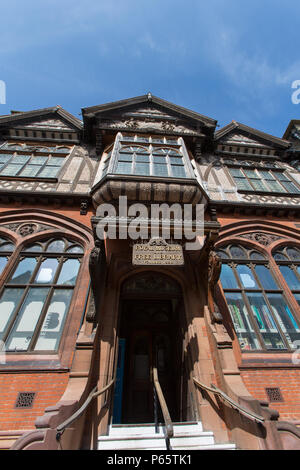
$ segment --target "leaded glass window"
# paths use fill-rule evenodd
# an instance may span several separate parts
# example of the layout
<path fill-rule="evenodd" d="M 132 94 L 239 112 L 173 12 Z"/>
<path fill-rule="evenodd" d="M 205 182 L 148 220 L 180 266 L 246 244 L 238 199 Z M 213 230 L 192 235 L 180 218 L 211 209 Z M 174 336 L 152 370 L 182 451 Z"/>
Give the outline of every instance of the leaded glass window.
<path fill-rule="evenodd" d="M 273 256 L 278 265 L 279 268 L 282 275 L 298 303 L 300 306 L 300 249 L 296 247 L 290 246 L 285 246 L 277 249 L 273 252 Z"/>
<path fill-rule="evenodd" d="M 0 176 L 9 177 L 32 178 L 56 178 L 65 160 L 65 155 L 69 153 L 71 149 L 64 147 L 38 147 L 34 146 L 11 144 L 7 143 L 0 147 Z M 54 156 L 57 154 L 61 154 L 61 156 Z"/>
<path fill-rule="evenodd" d="M 15 248 L 14 244 L 9 240 L 1 237 L 0 240 L 0 273 L 1 275 L 11 255 Z"/>
<path fill-rule="evenodd" d="M 168 178 L 189 178 L 194 177 L 193 170 L 182 138 L 175 138 L 132 135 L 125 135 L 118 133 L 113 151 L 104 156 L 102 162 L 102 177 L 108 173 L 115 173 L 125 175 L 135 175 Z"/>
<path fill-rule="evenodd" d="M 242 350 L 292 350 L 296 348 L 295 342 L 300 340 L 300 327 L 287 301 L 284 293 L 273 272 L 267 259 L 263 253 L 253 249 L 248 249 L 243 246 L 231 244 L 221 248 L 218 253 L 222 260 L 221 282 L 238 339 Z"/>
<path fill-rule="evenodd" d="M 296 184 L 292 182 L 290 178 L 284 174 L 284 172 L 276 170 L 247 169 L 242 167 L 240 168 L 229 168 L 229 171 L 235 182 L 238 189 L 242 190 L 264 192 L 271 192 L 300 194 L 300 190 Z"/>
<path fill-rule="evenodd" d="M 5 342 L 5 348 L 7 352 L 20 351 L 53 351 L 57 350 L 72 297 L 83 254 L 83 246 L 62 238 L 49 240 L 24 247 L 19 257 L 18 262 L 8 277 L 1 293 L 0 302 L 0 339 Z"/>

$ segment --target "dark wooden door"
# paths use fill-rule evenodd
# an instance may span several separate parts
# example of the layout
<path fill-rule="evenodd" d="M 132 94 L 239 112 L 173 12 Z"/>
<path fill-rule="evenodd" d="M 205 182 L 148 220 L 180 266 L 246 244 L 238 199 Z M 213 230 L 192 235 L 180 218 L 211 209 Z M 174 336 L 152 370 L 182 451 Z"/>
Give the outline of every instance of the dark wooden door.
<path fill-rule="evenodd" d="M 123 321 L 123 334 L 125 334 L 127 347 L 126 356 L 123 407 L 122 423 L 147 423 L 154 422 L 154 399 L 152 373 L 152 367 L 155 362 L 157 366 L 159 379 L 171 416 L 174 421 L 177 417 L 176 396 L 176 379 L 179 371 L 176 365 L 176 355 L 174 350 L 172 312 L 170 302 L 149 302 L 143 302 L 143 306 L 130 302 L 126 306 L 126 310 Z"/>

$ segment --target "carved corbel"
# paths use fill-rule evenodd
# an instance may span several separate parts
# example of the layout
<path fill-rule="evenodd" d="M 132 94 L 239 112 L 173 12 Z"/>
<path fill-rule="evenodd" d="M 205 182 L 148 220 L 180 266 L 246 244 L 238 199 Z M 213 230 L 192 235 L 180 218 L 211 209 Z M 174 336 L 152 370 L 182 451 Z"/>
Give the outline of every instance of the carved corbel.
<path fill-rule="evenodd" d="M 98 313 L 102 298 L 105 286 L 106 276 L 106 263 L 105 246 L 103 240 L 98 240 L 95 242 L 95 246 L 91 252 L 89 262 L 89 268 L 91 283 L 91 294 L 89 303 L 89 307 L 87 312 L 86 319 L 89 322 L 94 322 L 98 320 Z"/>

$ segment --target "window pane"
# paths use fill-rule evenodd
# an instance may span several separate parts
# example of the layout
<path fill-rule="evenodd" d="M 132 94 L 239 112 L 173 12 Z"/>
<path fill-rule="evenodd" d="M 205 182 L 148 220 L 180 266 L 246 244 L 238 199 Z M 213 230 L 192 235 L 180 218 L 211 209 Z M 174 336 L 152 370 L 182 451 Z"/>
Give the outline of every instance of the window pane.
<path fill-rule="evenodd" d="M 8 164 L 5 168 L 1 170 L 1 174 L 4 176 L 15 176 L 20 170 L 23 166 L 22 164 L 17 165 L 12 164 Z"/>
<path fill-rule="evenodd" d="M 0 163 L 5 163 L 9 161 L 10 159 L 11 157 L 12 159 L 12 155 L 0 154 Z"/>
<path fill-rule="evenodd" d="M 80 267 L 80 262 L 76 259 L 71 259 L 64 262 L 58 279 L 57 284 L 74 285 L 76 282 L 78 271 Z"/>
<path fill-rule="evenodd" d="M 12 317 L 21 299 L 23 293 L 23 289 L 17 288 L 18 289 L 12 288 L 5 288 L 4 292 L 0 301 L 0 338 L 2 338 L 2 335 L 8 323 Z"/>
<path fill-rule="evenodd" d="M 34 165 L 28 165 L 21 171 L 20 176 L 28 177 L 32 177 L 36 176 L 39 171 L 40 171 L 41 167 L 42 166 Z"/>
<path fill-rule="evenodd" d="M 166 160 L 165 157 L 155 156 L 154 154 L 153 159 L 154 163 L 157 163 L 166 164 Z"/>
<path fill-rule="evenodd" d="M 53 295 L 38 338 L 35 348 L 35 350 L 56 350 L 58 346 L 64 323 L 69 307 L 73 292 L 73 289 L 56 289 Z"/>
<path fill-rule="evenodd" d="M 73 246 L 67 249 L 67 252 L 70 253 L 83 253 L 84 251 L 82 247 L 77 245 L 75 246 Z"/>
<path fill-rule="evenodd" d="M 258 180 L 253 180 L 252 178 L 251 182 L 255 190 L 260 191 L 264 191 L 268 190 L 262 182 Z"/>
<path fill-rule="evenodd" d="M 173 177 L 179 177 L 177 178 L 184 177 L 182 178 L 186 177 L 186 173 L 184 167 L 182 166 L 176 166 L 172 165 L 171 168 Z"/>
<path fill-rule="evenodd" d="M 26 258 L 19 262 L 18 266 L 11 279 L 9 282 L 11 284 L 27 284 L 29 281 L 36 266 L 37 262 L 35 258 Z"/>
<path fill-rule="evenodd" d="M 135 160 L 136 158 L 136 162 L 141 163 L 149 163 L 149 156 L 147 155 L 136 155 Z"/>
<path fill-rule="evenodd" d="M 48 157 L 44 157 L 40 156 L 39 157 L 35 156 L 31 159 L 30 165 L 42 165 L 47 161 Z"/>
<path fill-rule="evenodd" d="M 291 290 L 300 290 L 300 282 L 297 278 L 295 274 L 292 269 L 287 266 L 279 266 L 280 270 L 288 285 Z"/>
<path fill-rule="evenodd" d="M 59 264 L 57 259 L 55 258 L 48 258 L 42 262 L 40 266 L 34 282 L 34 283 L 41 284 L 51 284 L 53 281 L 58 265 Z"/>
<path fill-rule="evenodd" d="M 262 285 L 264 289 L 271 290 L 277 290 L 278 288 L 269 270 L 266 266 L 262 265 L 256 265 L 255 270 L 260 282 Z"/>
<path fill-rule="evenodd" d="M 184 165 L 182 158 L 170 157 L 170 163 L 173 164 L 180 165 Z"/>
<path fill-rule="evenodd" d="M 7 261 L 7 257 L 0 257 L 0 275 L 4 269 L 6 265 L 8 260 Z"/>
<path fill-rule="evenodd" d="M 149 163 L 136 163 L 135 165 L 135 169 L 134 173 L 140 175 L 148 175 L 150 174 L 150 170 Z"/>
<path fill-rule="evenodd" d="M 298 340 L 300 340 L 300 330 L 289 308 L 281 294 L 268 294 L 268 298 L 272 307 L 273 311 L 276 316 L 278 322 L 290 347 L 293 348 L 293 342 Z"/>
<path fill-rule="evenodd" d="M 255 260 L 264 260 L 265 258 L 266 257 L 262 254 L 258 252 L 254 251 L 253 251 L 250 256 L 250 259 Z"/>
<path fill-rule="evenodd" d="M 288 258 L 283 254 L 279 252 L 278 252 L 273 255 L 273 256 L 276 261 L 287 260 Z"/>
<path fill-rule="evenodd" d="M 42 247 L 40 245 L 36 244 L 35 245 L 31 245 L 23 250 L 24 251 L 28 252 L 29 251 L 34 252 L 38 252 L 42 251 Z"/>
<path fill-rule="evenodd" d="M 26 351 L 28 348 L 41 313 L 43 306 L 44 306 L 49 289 L 47 288 L 30 288 L 22 307 L 21 308 L 13 328 L 6 343 L 6 350 L 12 351 L 15 350 L 21 350 Z"/>
<path fill-rule="evenodd" d="M 154 169 L 154 175 L 157 176 L 168 176 L 168 170 L 167 165 L 163 164 L 155 164 L 153 165 Z"/>
<path fill-rule="evenodd" d="M 239 293 L 226 293 L 226 298 L 234 326 L 241 348 L 241 349 L 246 350 L 260 349 L 260 345 L 250 321 L 249 315 L 241 294 Z"/>
<path fill-rule="evenodd" d="M 58 157 L 51 157 L 48 161 L 47 166 L 54 166 L 61 167 L 65 160 L 64 158 Z"/>
<path fill-rule="evenodd" d="M 24 164 L 28 162 L 30 158 L 30 156 L 22 155 L 17 155 L 15 156 L 14 156 L 11 163 L 18 164 Z"/>
<path fill-rule="evenodd" d="M 0 251 L 4 251 L 8 252 L 9 251 L 13 251 L 14 249 L 14 245 L 10 243 L 6 243 L 0 246 Z"/>
<path fill-rule="evenodd" d="M 132 165 L 131 163 L 123 162 L 118 162 L 118 167 L 117 165 L 116 173 L 123 174 L 131 174 L 131 169 Z"/>
<path fill-rule="evenodd" d="M 293 183 L 289 182 L 282 182 L 283 185 L 287 190 L 288 191 L 292 193 L 299 193 L 300 191 Z"/>
<path fill-rule="evenodd" d="M 232 268 L 226 264 L 223 264 L 222 267 L 220 279 L 222 284 L 223 289 L 235 289 L 239 288 L 238 284 L 233 272 Z"/>
<path fill-rule="evenodd" d="M 300 262 L 300 251 L 299 251 L 296 249 L 292 248 L 288 248 L 287 251 L 288 256 L 293 260 L 299 260 Z"/>
<path fill-rule="evenodd" d="M 300 307 L 300 294 L 294 294 L 295 298 L 297 301 Z"/>
<path fill-rule="evenodd" d="M 119 155 L 119 161 L 124 161 L 131 162 L 133 157 L 132 154 L 123 153 Z"/>
<path fill-rule="evenodd" d="M 258 287 L 252 272 L 250 268 L 248 266 L 244 265 L 238 265 L 236 269 L 238 273 L 242 283 L 245 288 L 252 289 L 258 289 Z"/>
<path fill-rule="evenodd" d="M 239 259 L 246 259 L 247 257 L 247 256 L 244 250 L 238 246 L 232 246 L 230 249 L 230 251 L 232 258 Z"/>
<path fill-rule="evenodd" d="M 286 349 L 285 345 L 279 333 L 276 325 L 273 319 L 270 311 L 268 307 L 262 294 L 258 293 L 248 293 L 247 296 L 253 312 L 256 321 L 264 340 L 265 345 L 267 349 Z"/>
<path fill-rule="evenodd" d="M 49 252 L 60 253 L 64 252 L 65 246 L 65 242 L 62 240 L 56 240 L 52 242 L 48 245 L 48 247 L 46 251 Z"/>
<path fill-rule="evenodd" d="M 60 167 L 53 166 L 49 167 L 49 166 L 44 167 L 44 168 L 39 175 L 41 177 L 47 177 L 52 178 L 56 177 L 60 169 Z"/>

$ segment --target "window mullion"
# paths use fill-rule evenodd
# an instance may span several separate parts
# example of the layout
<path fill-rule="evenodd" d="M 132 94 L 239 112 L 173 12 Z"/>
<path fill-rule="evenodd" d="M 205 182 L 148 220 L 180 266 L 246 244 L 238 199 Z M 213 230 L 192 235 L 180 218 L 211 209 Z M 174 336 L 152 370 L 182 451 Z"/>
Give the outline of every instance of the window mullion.
<path fill-rule="evenodd" d="M 247 292 L 243 288 L 241 292 L 244 300 L 245 305 L 248 311 L 249 319 L 251 323 L 253 330 L 256 335 L 261 347 L 261 349 L 266 350 L 265 344 L 254 316 L 250 303 L 248 299 Z"/>
<path fill-rule="evenodd" d="M 19 313 L 20 310 L 27 296 L 29 289 L 32 286 L 28 285 L 21 285 L 17 287 L 15 287 L 17 290 L 17 288 L 24 289 L 24 290 L 14 314 L 11 319 L 8 323 L 3 333 L 2 341 L 6 342 L 13 327 L 18 317 Z M 6 288 L 14 288 L 9 285 L 6 284 L 1 294 L 1 298 Z"/>
<path fill-rule="evenodd" d="M 49 292 L 48 292 L 46 300 L 40 314 L 39 319 L 35 327 L 30 343 L 29 343 L 27 351 L 33 351 L 38 337 L 45 317 L 50 304 L 54 288 L 53 285 L 49 286 L 43 285 L 43 287 L 49 287 Z"/>

